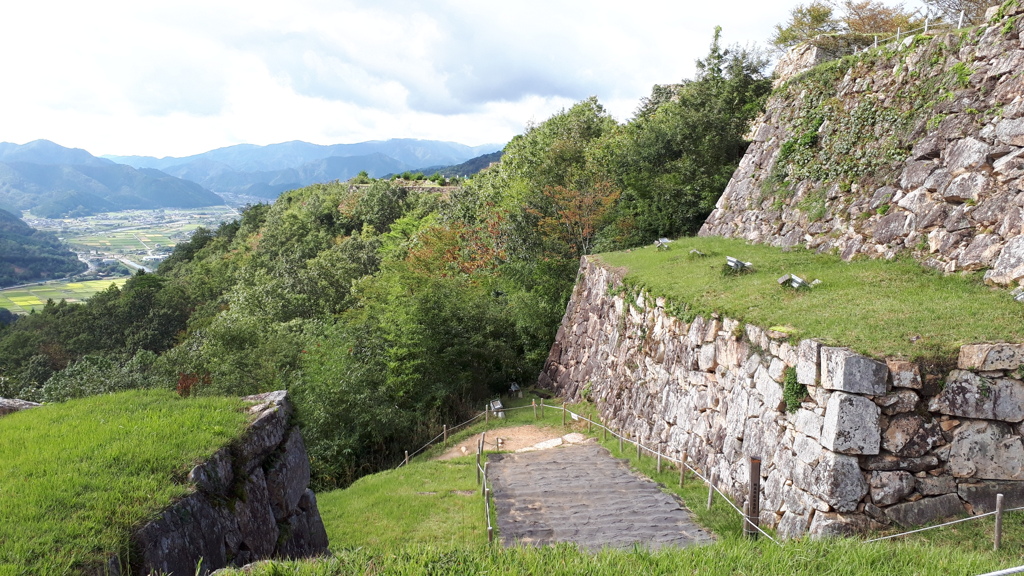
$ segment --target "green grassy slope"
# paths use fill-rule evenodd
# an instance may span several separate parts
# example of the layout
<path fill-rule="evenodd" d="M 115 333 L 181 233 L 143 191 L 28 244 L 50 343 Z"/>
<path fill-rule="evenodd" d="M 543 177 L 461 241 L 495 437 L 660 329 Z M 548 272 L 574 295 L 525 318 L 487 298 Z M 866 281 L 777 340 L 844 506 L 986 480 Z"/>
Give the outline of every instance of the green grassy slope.
<path fill-rule="evenodd" d="M 0 418 L 0 574 L 73 574 L 116 553 L 125 553 L 132 528 L 147 520 L 178 497 L 187 493 L 184 477 L 191 468 L 240 435 L 247 421 L 238 398 L 181 398 L 167 391 L 134 391 L 45 406 Z"/>
<path fill-rule="evenodd" d="M 443 462 L 416 460 L 408 467 L 364 477 L 350 488 L 321 495 L 318 503 L 331 539 L 333 555 L 326 558 L 293 562 L 272 562 L 255 567 L 246 575 L 265 576 L 287 574 L 322 576 L 349 574 L 450 575 L 475 574 L 504 575 L 550 574 L 619 576 L 625 574 L 775 575 L 840 576 L 866 574 L 907 575 L 978 574 L 1024 563 L 1024 515 L 1017 512 L 1004 521 L 1004 547 L 997 553 L 991 551 L 992 517 L 898 539 L 868 544 L 856 539 L 798 540 L 777 545 L 764 538 L 752 541 L 742 536 L 739 516 L 716 496 L 711 509 L 706 508 L 707 488 L 690 474 L 684 488 L 678 489 L 678 472 L 667 465 L 659 475 L 653 458 L 636 459 L 633 447 L 627 442 L 620 453 L 617 440 L 609 436 L 603 443 L 616 457 L 629 459 L 635 469 L 657 481 L 684 500 L 699 522 L 717 535 L 713 545 L 684 549 L 585 552 L 570 544 L 546 548 L 516 547 L 507 549 L 487 544 L 481 497 L 477 491 L 466 508 L 452 491 L 477 488 L 471 457 Z M 490 428 L 534 422 L 531 410 L 523 410 L 500 422 L 491 421 Z M 562 411 L 549 409 L 541 424 L 558 425 Z M 568 421 L 573 431 L 587 433 L 585 423 Z M 576 412 L 593 414 L 592 406 L 572 406 Z M 591 435 L 601 438 L 596 428 Z"/>
<path fill-rule="evenodd" d="M 666 251 L 657 251 L 653 247 L 596 256 L 602 263 L 627 269 L 626 284 L 646 288 L 652 296 L 668 296 L 674 313 L 686 317 L 714 312 L 766 328 L 779 325 L 792 326 L 795 338 L 816 337 L 830 344 L 848 346 L 871 356 L 886 356 L 955 358 L 960 345 L 988 341 L 1024 342 L 1024 305 L 1014 301 L 1007 290 L 984 286 L 976 276 L 948 276 L 923 268 L 912 260 L 858 260 L 848 263 L 834 256 L 817 254 L 804 250 L 783 251 L 769 246 L 746 244 L 743 240 L 704 237 L 679 239 Z M 819 278 L 823 283 L 809 290 L 783 289 L 776 280 L 789 272 L 809 281 Z M 735 276 L 723 273 L 727 255 L 753 263 L 755 272 Z M 695 249 L 709 255 L 702 258 L 689 253 Z"/>

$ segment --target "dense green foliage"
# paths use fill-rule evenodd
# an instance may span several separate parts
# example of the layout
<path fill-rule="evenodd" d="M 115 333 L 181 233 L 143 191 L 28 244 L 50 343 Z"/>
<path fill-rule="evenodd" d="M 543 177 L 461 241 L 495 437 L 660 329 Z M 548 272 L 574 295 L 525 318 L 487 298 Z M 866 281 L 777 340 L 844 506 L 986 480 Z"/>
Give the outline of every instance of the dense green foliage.
<path fill-rule="evenodd" d="M 189 487 L 172 479 L 181 479 L 195 465 L 240 435 L 247 419 L 238 398 L 208 398 L 182 399 L 167 391 L 136 391 L 101 396 L 19 412 L 0 419 L 0 538 L 0 575 L 38 575 L 82 573 L 101 564 L 113 553 L 126 560 L 131 529 L 188 492 Z"/>
<path fill-rule="evenodd" d="M 648 243 L 659 236 L 694 232 L 720 195 L 743 151 L 742 136 L 768 90 L 761 60 L 748 52 L 721 49 L 716 35 L 708 58 L 700 61 L 698 78 L 653 94 L 630 123 L 618 124 L 592 97 L 527 130 L 506 146 L 501 162 L 460 186 L 405 187 L 403 180 L 375 180 L 364 174 L 351 183 L 320 184 L 286 193 L 272 205 L 249 206 L 239 221 L 197 232 L 152 274 L 141 274 L 77 307 L 55 302 L 0 332 L 0 395 L 56 401 L 124 388 L 176 386 L 182 393 L 241 395 L 287 387 L 293 393 L 311 456 L 315 483 L 319 488 L 346 485 L 361 475 L 395 463 L 404 449 L 434 435 L 440 424 L 464 416 L 486 396 L 534 379 L 547 356 L 575 278 L 580 256 L 597 250 Z"/>
<path fill-rule="evenodd" d="M 83 262 L 51 233 L 44 232 L 31 228 L 15 215 L 0 209 L 0 287 L 41 280 L 65 277 L 84 271 L 87 267 Z"/>

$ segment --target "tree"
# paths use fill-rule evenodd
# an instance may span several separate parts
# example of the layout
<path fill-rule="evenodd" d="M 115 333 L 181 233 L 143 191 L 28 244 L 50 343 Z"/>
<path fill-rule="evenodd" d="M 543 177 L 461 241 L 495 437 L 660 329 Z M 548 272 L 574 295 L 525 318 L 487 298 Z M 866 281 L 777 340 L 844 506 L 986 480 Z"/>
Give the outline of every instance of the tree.
<path fill-rule="evenodd" d="M 987 8 L 994 3 L 992 0 L 923 0 L 925 4 L 934 9 L 946 20 L 950 22 L 959 22 L 961 12 L 964 17 L 964 25 L 977 25 L 982 23 Z"/>
<path fill-rule="evenodd" d="M 778 48 L 786 49 L 802 42 L 809 42 L 822 48 L 833 50 L 846 46 L 867 46 L 874 42 L 875 36 L 896 34 L 898 30 L 907 31 L 921 27 L 924 21 L 919 11 L 908 11 L 901 2 L 890 6 L 878 0 L 844 0 L 840 1 L 812 0 L 809 4 L 797 6 L 791 10 L 789 20 L 784 24 L 777 24 L 770 42 Z"/>
<path fill-rule="evenodd" d="M 774 33 L 769 41 L 778 48 L 788 48 L 795 45 L 820 35 L 837 33 L 842 29 L 840 20 L 835 16 L 833 7 L 825 2 L 815 0 L 806 5 L 798 5 L 791 10 L 789 21 L 784 24 L 776 24 Z"/>

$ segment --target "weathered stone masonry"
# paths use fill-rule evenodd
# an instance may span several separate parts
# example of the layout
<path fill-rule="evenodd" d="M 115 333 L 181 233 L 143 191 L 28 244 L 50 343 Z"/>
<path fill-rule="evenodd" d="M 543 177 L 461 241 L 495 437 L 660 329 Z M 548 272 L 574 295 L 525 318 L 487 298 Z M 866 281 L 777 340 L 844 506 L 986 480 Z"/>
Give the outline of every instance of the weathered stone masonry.
<path fill-rule="evenodd" d="M 722 317 L 698 317 L 688 324 L 666 313 L 664 300 L 641 295 L 626 302 L 619 274 L 584 258 L 578 282 L 539 383 L 573 400 L 585 395 L 594 400 L 606 423 L 677 459 L 686 451 L 691 464 L 708 473 L 718 487 L 740 502 L 746 493 L 748 455 L 762 457 L 761 521 L 785 536 L 847 534 L 891 523 L 908 526 L 966 512 L 981 513 L 993 509 L 996 492 L 1006 493 L 1010 506 L 1024 505 L 1024 384 L 1021 380 L 1024 344 L 982 344 L 962 347 L 955 370 L 923 379 L 916 364 L 894 360 L 884 362 L 810 340 L 790 344 L 787 335 Z M 797 411 L 786 413 L 782 383 L 787 368 L 795 368 L 797 379 L 809 392 Z"/>

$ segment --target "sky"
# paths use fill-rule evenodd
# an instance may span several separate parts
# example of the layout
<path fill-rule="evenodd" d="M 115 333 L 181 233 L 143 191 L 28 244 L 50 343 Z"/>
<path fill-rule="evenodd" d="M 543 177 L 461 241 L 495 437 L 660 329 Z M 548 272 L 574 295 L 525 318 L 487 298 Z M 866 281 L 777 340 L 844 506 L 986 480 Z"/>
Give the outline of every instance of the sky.
<path fill-rule="evenodd" d="M 223 2 L 215 0 L 56 1 L 46 2 L 8 2 L 0 11 L 0 140 L 20 144 L 43 138 L 96 154 L 182 156 L 240 143 L 265 144 L 295 140 L 329 144 L 400 138 L 443 140 L 472 145 L 503 142 L 578 101 L 595 95 L 620 122 L 629 118 L 654 84 L 676 82 L 694 75 L 694 61 L 707 54 L 715 25 L 723 26 L 723 44 L 765 43 L 775 24 L 786 19 L 796 1 L 734 0 L 730 2 L 563 0 L 311 0 Z"/>

